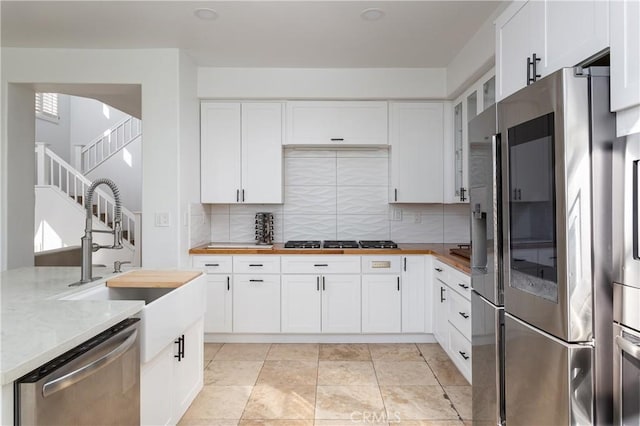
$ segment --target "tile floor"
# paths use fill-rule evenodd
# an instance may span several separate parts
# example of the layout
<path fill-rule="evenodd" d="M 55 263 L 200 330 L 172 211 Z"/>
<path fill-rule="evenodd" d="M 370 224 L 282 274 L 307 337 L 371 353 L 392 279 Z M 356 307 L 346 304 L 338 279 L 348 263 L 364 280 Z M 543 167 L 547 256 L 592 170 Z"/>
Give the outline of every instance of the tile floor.
<path fill-rule="evenodd" d="M 471 387 L 437 344 L 204 344 L 204 388 L 181 420 L 180 425 L 243 426 L 255 425 L 276 426 L 351 426 L 359 424 L 396 425 L 462 426 L 471 424 Z"/>

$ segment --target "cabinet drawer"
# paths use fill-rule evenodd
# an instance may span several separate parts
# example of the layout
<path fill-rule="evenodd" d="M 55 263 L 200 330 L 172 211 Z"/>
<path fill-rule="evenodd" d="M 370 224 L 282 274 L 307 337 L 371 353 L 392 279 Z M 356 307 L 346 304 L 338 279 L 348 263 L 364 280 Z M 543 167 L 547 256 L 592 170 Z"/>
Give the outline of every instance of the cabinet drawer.
<path fill-rule="evenodd" d="M 471 382 L 472 353 L 471 348 L 471 344 L 455 327 L 451 326 L 449 328 L 449 333 L 450 355 L 453 361 L 468 381 Z"/>
<path fill-rule="evenodd" d="M 335 256 L 317 256 L 299 255 L 297 256 L 282 256 L 282 273 L 296 273 L 300 274 L 309 273 L 315 274 L 352 273 L 360 273 L 360 256 L 341 255 Z"/>
<path fill-rule="evenodd" d="M 206 274 L 228 273 L 232 273 L 232 256 L 194 256 L 192 259 L 192 267 L 204 270 Z"/>
<path fill-rule="evenodd" d="M 448 277 L 449 281 L 448 282 L 449 286 L 465 298 L 465 299 L 470 300 L 471 295 L 470 276 L 453 268 L 450 267 Z"/>
<path fill-rule="evenodd" d="M 280 273 L 280 256 L 233 256 L 233 269 L 234 273 L 244 274 L 263 273 Z"/>
<path fill-rule="evenodd" d="M 450 283 L 449 282 L 449 273 L 450 267 L 446 265 L 442 262 L 434 258 L 433 261 L 433 267 L 432 269 L 433 273 L 433 277 L 436 278 L 446 284 Z"/>
<path fill-rule="evenodd" d="M 362 256 L 361 261 L 362 273 L 370 274 L 387 273 L 394 273 L 396 274 L 401 272 L 401 256 Z"/>
<path fill-rule="evenodd" d="M 454 327 L 458 329 L 466 339 L 470 339 L 471 333 L 471 325 L 472 321 L 471 316 L 471 306 L 470 302 L 457 293 L 452 291 L 450 291 L 448 295 L 449 299 L 449 316 L 448 314 L 449 321 Z"/>

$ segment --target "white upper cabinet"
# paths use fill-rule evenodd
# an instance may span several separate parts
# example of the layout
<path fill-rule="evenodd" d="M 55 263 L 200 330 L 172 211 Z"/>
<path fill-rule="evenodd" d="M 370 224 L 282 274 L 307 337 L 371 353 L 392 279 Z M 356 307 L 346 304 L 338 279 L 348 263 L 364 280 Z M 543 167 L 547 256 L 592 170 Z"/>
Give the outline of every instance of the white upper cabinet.
<path fill-rule="evenodd" d="M 202 102 L 201 107 L 201 202 L 206 203 L 282 203 L 283 198 L 282 173 L 282 146 L 283 120 L 282 103 L 274 102 L 228 102 Z"/>
<path fill-rule="evenodd" d="M 611 65 L 610 69 L 611 75 L 611 111 L 618 111 L 634 107 L 640 107 L 640 2 L 636 0 L 617 0 L 610 3 L 611 40 L 610 55 Z M 636 127 L 640 125 L 640 111 L 636 110 L 632 117 Z"/>
<path fill-rule="evenodd" d="M 288 145 L 328 145 L 332 146 L 347 145 L 388 145 L 387 126 L 387 103 L 383 101 L 293 101 L 286 103 L 286 138 L 284 143 Z"/>
<path fill-rule="evenodd" d="M 390 202 L 409 203 L 443 203 L 443 185 L 444 107 L 442 103 L 412 102 L 394 102 L 389 104 L 390 128 Z"/>
<path fill-rule="evenodd" d="M 596 0 L 582 1 L 567 1 L 546 0 L 512 4 L 496 21 L 496 55 L 497 99 L 501 100 L 525 86 L 563 67 L 575 66 L 607 48 L 609 44 L 609 2 Z"/>

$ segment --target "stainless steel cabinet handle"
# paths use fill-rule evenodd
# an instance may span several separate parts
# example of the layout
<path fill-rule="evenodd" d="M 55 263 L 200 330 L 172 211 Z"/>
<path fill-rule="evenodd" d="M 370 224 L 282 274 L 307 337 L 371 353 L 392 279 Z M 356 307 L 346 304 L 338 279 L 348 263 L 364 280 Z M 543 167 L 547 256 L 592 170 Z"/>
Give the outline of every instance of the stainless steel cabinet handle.
<path fill-rule="evenodd" d="M 469 359 L 469 355 L 468 357 L 465 352 L 461 351 L 458 351 L 460 355 L 461 355 L 464 360 L 468 360 Z"/>
<path fill-rule="evenodd" d="M 461 283 L 460 283 L 457 285 L 465 290 L 469 289 L 469 286 L 465 284 Z"/>
<path fill-rule="evenodd" d="M 80 368 L 61 377 L 44 384 L 42 388 L 42 393 L 45 398 L 78 382 L 91 375 L 96 371 L 108 365 L 114 361 L 127 351 L 134 343 L 137 337 L 137 330 L 134 330 L 122 343 L 113 350 L 94 361 Z"/>
<path fill-rule="evenodd" d="M 635 359 L 640 360 L 640 346 L 638 346 L 619 335 L 614 339 L 618 347 L 625 352 L 630 355 Z"/>
<path fill-rule="evenodd" d="M 469 315 L 463 312 L 459 312 L 459 315 L 463 317 L 464 319 L 468 319 L 469 317 Z"/>
<path fill-rule="evenodd" d="M 251 279 L 248 281 L 253 282 L 264 282 L 264 280 L 262 279 Z"/>
<path fill-rule="evenodd" d="M 438 272 L 442 272 L 444 270 L 441 268 L 436 268 L 434 269 Z"/>

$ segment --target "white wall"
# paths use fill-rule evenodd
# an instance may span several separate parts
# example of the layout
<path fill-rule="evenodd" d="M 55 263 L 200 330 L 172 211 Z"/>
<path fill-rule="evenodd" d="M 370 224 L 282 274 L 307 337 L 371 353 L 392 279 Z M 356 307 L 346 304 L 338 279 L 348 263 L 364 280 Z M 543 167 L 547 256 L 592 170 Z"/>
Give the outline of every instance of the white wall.
<path fill-rule="evenodd" d="M 58 95 L 58 111 L 59 119 L 57 122 L 35 117 L 35 134 L 36 142 L 43 142 L 49 144 L 49 148 L 66 161 L 71 164 L 71 151 L 69 143 L 70 129 L 70 96 L 62 94 Z"/>
<path fill-rule="evenodd" d="M 376 99 L 443 99 L 446 95 L 446 70 L 442 68 L 342 69 L 269 68 L 202 68 L 198 68 L 198 98 L 220 98 L 231 99 L 235 98 L 256 99 Z"/>
<path fill-rule="evenodd" d="M 180 183 L 180 205 L 181 217 L 175 218 L 181 228 L 180 237 L 179 255 L 183 266 L 190 265 L 188 251 L 191 246 L 189 230 L 189 217 L 190 205 L 200 200 L 200 142 L 199 111 L 200 105 L 197 93 L 197 82 L 194 77 L 198 71 L 190 57 L 181 51 L 179 59 L 179 103 L 180 153 L 179 169 Z"/>
<path fill-rule="evenodd" d="M 10 84 L 2 88 L 7 98 L 2 100 L 12 107 L 3 109 L 3 156 L 2 171 L 4 184 L 2 188 L 1 207 L 4 219 L 0 233 L 2 240 L 4 258 L 2 262 L 3 269 L 17 268 L 24 266 L 34 266 L 33 247 L 34 200 L 35 168 L 34 140 L 35 136 L 35 103 L 33 90 L 29 85 Z"/>
<path fill-rule="evenodd" d="M 97 137 L 102 136 L 103 132 L 129 116 L 123 112 L 93 99 L 74 96 L 70 96 L 70 102 L 71 126 L 69 136 L 69 142 L 72 148 L 75 145 L 85 145 L 89 143 Z"/>
<path fill-rule="evenodd" d="M 2 48 L 2 91 L 11 82 L 43 82 L 59 84 L 140 84 L 142 88 L 142 116 L 144 123 L 145 142 L 142 148 L 143 169 L 142 182 L 142 262 L 145 267 L 168 267 L 179 266 L 181 261 L 181 233 L 187 233 L 187 228 L 179 226 L 182 208 L 179 197 L 180 135 L 179 109 L 181 109 L 178 80 L 180 71 L 189 72 L 186 68 L 179 69 L 179 52 L 175 49 L 134 49 L 128 50 L 110 49 L 100 50 L 78 49 L 40 49 Z M 33 248 L 31 238 L 23 238 L 33 230 L 33 216 L 23 221 L 30 232 L 20 234 L 6 232 L 16 225 L 8 213 L 9 192 L 4 185 L 1 210 L 7 217 L 0 230 L 3 246 L 3 255 L 8 258 L 6 247 L 16 245 L 21 238 L 29 243 L 29 252 L 16 256 L 33 262 Z M 14 172 L 12 178 L 29 180 L 33 187 L 33 135 L 23 135 L 21 139 L 30 145 L 16 157 L 12 157 L 12 161 L 27 166 Z M 169 213 L 171 224 L 167 227 L 154 227 L 154 216 L 157 211 Z M 33 197 L 29 202 L 24 202 L 12 209 L 23 218 L 33 212 Z M 15 111 L 14 100 L 5 97 L 2 107 L 4 123 L 7 123 L 7 111 Z M 2 143 L 3 150 L 15 143 L 3 134 Z M 29 118 L 33 127 L 33 112 Z M 195 74 L 184 78 L 197 78 Z M 30 109 L 34 110 L 32 97 Z M 190 184 L 197 185 L 197 180 Z"/>

